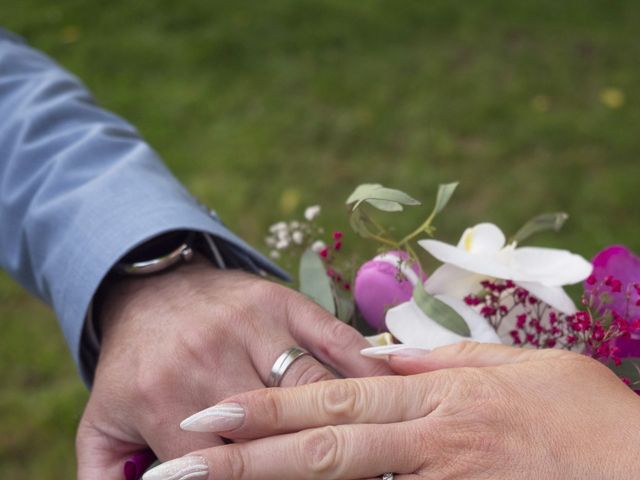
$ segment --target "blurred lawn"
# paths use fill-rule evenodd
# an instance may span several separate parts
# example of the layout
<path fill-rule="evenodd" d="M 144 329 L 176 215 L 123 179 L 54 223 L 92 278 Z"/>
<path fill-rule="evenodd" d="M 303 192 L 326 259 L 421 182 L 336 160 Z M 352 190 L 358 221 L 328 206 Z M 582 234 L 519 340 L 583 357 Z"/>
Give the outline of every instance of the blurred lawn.
<path fill-rule="evenodd" d="M 640 104 L 637 94 L 640 83 L 640 3 L 632 1 L 569 1 L 535 0 L 470 2 L 416 1 L 273 0 L 265 2 L 203 0 L 141 1 L 21 0 L 0 5 L 0 21 L 61 62 L 85 81 L 102 104 L 133 122 L 192 191 L 219 212 L 231 227 L 258 246 L 267 225 L 319 201 L 325 208 L 325 218 L 331 226 L 347 227 L 342 202 L 357 182 L 378 180 L 429 201 L 438 182 L 460 179 L 462 187 L 438 225 L 442 236 L 453 241 L 468 223 L 493 220 L 511 232 L 535 213 L 564 209 L 573 216 L 560 237 L 544 236 L 539 241 L 566 246 L 589 257 L 606 244 L 622 241 L 639 252 Z M 4 276 L 0 276 L 0 372 L 0 473 L 12 480 L 74 478 L 73 435 L 86 398 L 51 313 Z M 411 221 L 422 220 L 418 210 Z"/>

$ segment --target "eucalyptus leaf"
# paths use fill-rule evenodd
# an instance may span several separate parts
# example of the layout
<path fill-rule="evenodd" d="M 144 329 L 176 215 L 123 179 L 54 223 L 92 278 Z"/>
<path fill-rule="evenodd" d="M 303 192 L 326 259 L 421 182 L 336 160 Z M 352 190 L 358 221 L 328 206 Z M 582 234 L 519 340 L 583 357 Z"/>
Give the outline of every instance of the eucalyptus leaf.
<path fill-rule="evenodd" d="M 338 318 L 346 323 L 350 323 L 352 319 L 355 309 L 355 307 L 353 299 L 346 295 L 335 289 L 335 303 L 337 312 L 336 314 L 337 318 Z"/>
<path fill-rule="evenodd" d="M 356 188 L 346 201 L 348 205 L 354 204 L 352 210 L 356 210 L 363 201 L 378 209 L 389 212 L 403 211 L 403 205 L 419 205 L 421 203 L 404 192 L 399 190 L 387 188 L 379 184 L 362 184 Z"/>
<path fill-rule="evenodd" d="M 445 208 L 460 182 L 452 182 L 454 183 L 443 184 L 439 185 L 436 201 L 435 207 L 432 215 L 434 216 L 441 212 Z"/>
<path fill-rule="evenodd" d="M 513 237 L 513 241 L 519 243 L 537 233 L 548 230 L 559 231 L 570 216 L 564 212 L 555 212 L 553 213 L 547 213 L 539 215 L 530 220 L 524 225 L 520 229 Z"/>
<path fill-rule="evenodd" d="M 350 217 L 350 224 L 353 230 L 359 235 L 364 238 L 371 238 L 374 234 L 371 229 L 375 229 L 375 225 L 372 223 L 366 213 L 362 209 L 358 209 L 353 211 Z"/>
<path fill-rule="evenodd" d="M 321 306 L 334 315 L 335 313 L 335 305 L 332 291 L 331 282 L 326 272 L 322 261 L 317 253 L 308 248 L 303 254 L 300 261 L 299 273 L 300 285 L 300 292 L 306 295 Z"/>
<path fill-rule="evenodd" d="M 425 291 L 424 286 L 418 283 L 413 291 L 413 298 L 424 314 L 445 328 L 459 335 L 466 337 L 470 337 L 471 333 L 465 320 L 451 307 L 434 296 Z"/>
<path fill-rule="evenodd" d="M 617 376 L 621 377 L 625 377 L 632 381 L 632 382 L 636 382 L 640 380 L 640 358 L 634 357 L 628 357 L 621 359 L 621 365 L 610 365 L 609 367 Z"/>
<path fill-rule="evenodd" d="M 393 201 L 377 199 L 367 199 L 366 202 L 379 210 L 389 212 L 393 212 L 402 211 L 403 209 L 401 204 Z"/>

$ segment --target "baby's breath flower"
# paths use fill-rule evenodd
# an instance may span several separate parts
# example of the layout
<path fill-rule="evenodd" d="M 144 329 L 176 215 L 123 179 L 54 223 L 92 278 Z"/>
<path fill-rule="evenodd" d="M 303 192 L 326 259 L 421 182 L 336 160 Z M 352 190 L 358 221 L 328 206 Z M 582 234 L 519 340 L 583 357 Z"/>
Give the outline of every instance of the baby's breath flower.
<path fill-rule="evenodd" d="M 292 235 L 292 238 L 293 242 L 299 245 L 302 244 L 304 237 L 303 233 L 300 231 L 294 231 Z"/>
<path fill-rule="evenodd" d="M 276 243 L 277 245 L 277 240 L 276 238 L 272 236 L 268 236 L 267 238 L 266 236 L 265 242 L 268 247 L 275 247 Z"/>
<path fill-rule="evenodd" d="M 282 250 L 287 248 L 288 246 L 289 248 L 290 242 L 286 239 L 279 239 L 275 247 L 278 250 Z"/>
<path fill-rule="evenodd" d="M 318 205 L 314 205 L 307 208 L 306 209 L 304 213 L 304 217 L 309 221 L 313 220 L 319 215 L 321 211 L 321 207 Z"/>
<path fill-rule="evenodd" d="M 287 230 L 287 225 L 285 222 L 281 221 L 270 226 L 269 230 L 271 233 L 275 233 L 280 231 Z"/>
<path fill-rule="evenodd" d="M 319 253 L 326 248 L 326 244 L 322 241 L 321 240 L 317 240 L 312 244 L 311 248 L 314 252 Z"/>

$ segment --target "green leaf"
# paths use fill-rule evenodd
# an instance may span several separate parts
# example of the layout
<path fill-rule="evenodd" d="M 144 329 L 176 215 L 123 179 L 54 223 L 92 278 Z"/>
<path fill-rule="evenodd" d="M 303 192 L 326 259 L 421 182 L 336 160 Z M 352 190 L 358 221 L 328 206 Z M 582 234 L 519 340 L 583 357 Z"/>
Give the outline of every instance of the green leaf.
<path fill-rule="evenodd" d="M 528 221 L 513 237 L 513 241 L 519 243 L 537 233 L 548 230 L 559 231 L 570 216 L 564 212 L 556 212 L 554 213 L 547 213 L 539 215 Z"/>
<path fill-rule="evenodd" d="M 353 315 L 355 311 L 355 307 L 353 299 L 349 296 L 336 289 L 335 292 L 335 301 L 337 313 L 335 316 L 346 323 L 350 323 Z"/>
<path fill-rule="evenodd" d="M 366 202 L 379 210 L 389 212 L 393 212 L 402 211 L 403 209 L 401 204 L 393 201 L 377 199 L 367 199 Z"/>
<path fill-rule="evenodd" d="M 353 230 L 359 235 L 364 238 L 370 238 L 375 234 L 371 231 L 376 229 L 375 225 L 371 221 L 366 213 L 361 209 L 353 211 L 350 217 L 350 224 Z"/>
<path fill-rule="evenodd" d="M 628 357 L 622 359 L 620 365 L 609 364 L 609 367 L 617 376 L 622 377 L 626 377 L 634 383 L 640 380 L 640 358 L 634 357 Z M 637 389 L 639 387 L 633 387 Z"/>
<path fill-rule="evenodd" d="M 470 337 L 470 331 L 468 326 L 464 319 L 452 308 L 448 305 L 427 292 L 425 290 L 422 284 L 418 283 L 413 291 L 413 298 L 422 311 L 430 318 L 445 328 L 459 335 L 466 337 Z"/>
<path fill-rule="evenodd" d="M 439 185 L 435 206 L 432 215 L 433 217 L 439 213 L 445 208 L 460 182 L 452 182 L 454 183 L 443 184 Z"/>
<path fill-rule="evenodd" d="M 331 282 L 326 272 L 322 261 L 317 253 L 308 248 L 303 254 L 300 261 L 299 273 L 300 285 L 300 292 L 306 295 L 332 314 L 335 314 L 335 305 L 332 292 Z"/>
<path fill-rule="evenodd" d="M 387 188 L 379 184 L 362 184 L 356 188 L 346 201 L 346 205 L 354 204 L 352 210 L 356 210 L 361 203 L 365 202 L 378 209 L 383 211 L 392 212 L 403 211 L 403 205 L 419 205 L 421 203 L 404 192 L 399 190 Z"/>

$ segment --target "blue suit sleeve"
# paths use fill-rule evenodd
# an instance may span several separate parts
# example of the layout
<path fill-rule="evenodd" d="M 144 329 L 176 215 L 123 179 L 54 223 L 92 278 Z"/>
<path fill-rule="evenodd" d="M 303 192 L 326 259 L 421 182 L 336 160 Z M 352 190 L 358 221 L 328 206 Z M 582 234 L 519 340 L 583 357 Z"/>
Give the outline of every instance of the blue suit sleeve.
<path fill-rule="evenodd" d="M 80 360 L 82 333 L 88 307 L 102 280 L 118 259 L 139 244 L 162 233 L 175 230 L 206 231 L 223 244 L 232 264 L 285 277 L 284 273 L 227 229 L 186 191 L 132 126 L 115 115 L 97 107 L 82 83 L 43 54 L 29 47 L 17 37 L 0 29 L 0 265 L 29 291 L 53 307 L 59 320 L 69 347 L 86 381 L 92 376 Z"/>

